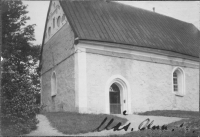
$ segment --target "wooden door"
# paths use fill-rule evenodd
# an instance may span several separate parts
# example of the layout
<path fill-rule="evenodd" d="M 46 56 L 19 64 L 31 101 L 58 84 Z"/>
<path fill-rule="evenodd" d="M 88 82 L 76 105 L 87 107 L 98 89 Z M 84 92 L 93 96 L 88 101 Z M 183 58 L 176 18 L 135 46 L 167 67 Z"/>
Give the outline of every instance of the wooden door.
<path fill-rule="evenodd" d="M 110 88 L 109 97 L 110 95 L 110 113 L 113 114 L 121 114 L 121 107 L 120 96 L 120 92 L 119 88 L 116 84 L 112 84 Z"/>

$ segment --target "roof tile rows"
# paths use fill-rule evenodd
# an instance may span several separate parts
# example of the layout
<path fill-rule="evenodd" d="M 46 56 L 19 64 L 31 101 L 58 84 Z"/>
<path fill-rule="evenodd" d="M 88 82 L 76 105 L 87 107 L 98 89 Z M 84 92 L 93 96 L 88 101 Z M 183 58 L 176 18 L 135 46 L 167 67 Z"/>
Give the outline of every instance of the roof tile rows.
<path fill-rule="evenodd" d="M 194 27 L 194 25 L 169 17 L 153 12 L 115 2 L 97 1 L 60 1 L 61 5 L 69 21 L 71 26 L 80 39 L 87 40 L 125 44 L 163 50 L 171 51 L 197 57 L 199 56 L 200 37 L 200 33 L 197 28 Z"/>

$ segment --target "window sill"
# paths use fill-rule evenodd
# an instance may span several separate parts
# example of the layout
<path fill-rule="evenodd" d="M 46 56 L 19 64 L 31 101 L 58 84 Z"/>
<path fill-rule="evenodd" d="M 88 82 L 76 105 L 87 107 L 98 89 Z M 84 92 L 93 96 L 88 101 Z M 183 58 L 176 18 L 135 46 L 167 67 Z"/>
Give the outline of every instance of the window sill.
<path fill-rule="evenodd" d="M 179 93 L 174 93 L 175 95 L 180 97 L 184 97 L 184 95 Z"/>
<path fill-rule="evenodd" d="M 55 97 L 56 95 L 57 94 L 52 94 L 51 97 Z"/>

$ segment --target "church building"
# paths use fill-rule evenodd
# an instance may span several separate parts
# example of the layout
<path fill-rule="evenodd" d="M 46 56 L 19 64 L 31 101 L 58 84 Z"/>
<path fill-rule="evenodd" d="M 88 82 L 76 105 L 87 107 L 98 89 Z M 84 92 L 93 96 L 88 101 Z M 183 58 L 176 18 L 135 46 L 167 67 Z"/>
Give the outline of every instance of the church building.
<path fill-rule="evenodd" d="M 184 22 L 158 13 L 115 2 L 111 2 L 102 0 L 104 1 L 51 1 L 47 15 L 42 46 L 40 59 L 41 79 L 41 103 L 45 106 L 45 110 L 50 112 L 57 111 L 64 111 L 86 113 L 94 113 L 119 114 L 126 110 L 128 114 L 154 110 L 180 110 L 199 111 L 199 58 L 200 32 L 193 24 Z"/>

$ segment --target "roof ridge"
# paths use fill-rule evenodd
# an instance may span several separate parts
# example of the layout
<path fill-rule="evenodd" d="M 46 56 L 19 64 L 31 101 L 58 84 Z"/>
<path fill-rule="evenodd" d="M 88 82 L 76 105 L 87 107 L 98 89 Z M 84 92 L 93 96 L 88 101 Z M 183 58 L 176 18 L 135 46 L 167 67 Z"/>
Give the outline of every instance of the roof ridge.
<path fill-rule="evenodd" d="M 193 25 L 192 23 L 186 22 L 176 18 L 163 14 L 156 12 L 155 12 L 145 9 L 131 5 L 128 5 L 123 3 L 119 3 L 119 1 L 110 1 L 112 2 L 126 6 L 130 7 L 131 8 L 136 8 L 140 10 L 142 10 L 149 13 L 154 14 L 156 14 L 160 16 L 167 17 L 173 19 L 177 21 L 179 21 L 183 23 L 190 24 L 188 25 L 192 24 Z"/>

